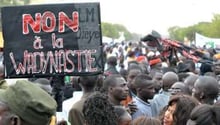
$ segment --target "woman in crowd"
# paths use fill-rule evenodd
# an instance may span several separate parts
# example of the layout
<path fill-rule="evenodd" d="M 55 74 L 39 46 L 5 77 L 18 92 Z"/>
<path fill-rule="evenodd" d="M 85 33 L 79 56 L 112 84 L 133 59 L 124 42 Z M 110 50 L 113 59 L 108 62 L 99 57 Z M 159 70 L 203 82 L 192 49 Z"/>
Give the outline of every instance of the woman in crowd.
<path fill-rule="evenodd" d="M 191 112 L 193 108 L 197 106 L 199 103 L 196 99 L 190 96 L 186 95 L 173 95 L 169 101 L 167 108 L 165 111 L 165 113 L 163 115 L 163 119 L 162 121 L 163 125 L 186 125 L 187 121 L 189 118 Z"/>

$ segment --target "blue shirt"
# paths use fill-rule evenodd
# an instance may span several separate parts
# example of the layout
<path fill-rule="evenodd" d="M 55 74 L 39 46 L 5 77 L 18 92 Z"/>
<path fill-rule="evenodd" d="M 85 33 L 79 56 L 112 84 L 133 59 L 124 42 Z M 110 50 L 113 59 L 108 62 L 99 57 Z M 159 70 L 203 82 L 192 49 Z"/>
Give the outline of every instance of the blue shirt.
<path fill-rule="evenodd" d="M 133 114 L 132 115 L 132 119 L 134 119 L 140 116 L 152 117 L 152 115 L 151 104 L 146 102 L 145 102 L 136 96 L 134 99 L 135 103 L 133 104 L 137 105 L 138 110 Z"/>
<path fill-rule="evenodd" d="M 164 107 L 167 106 L 170 98 L 170 93 L 168 92 L 163 91 L 159 94 L 155 95 L 153 99 L 151 101 L 152 113 L 154 117 L 159 115 L 159 114 Z"/>

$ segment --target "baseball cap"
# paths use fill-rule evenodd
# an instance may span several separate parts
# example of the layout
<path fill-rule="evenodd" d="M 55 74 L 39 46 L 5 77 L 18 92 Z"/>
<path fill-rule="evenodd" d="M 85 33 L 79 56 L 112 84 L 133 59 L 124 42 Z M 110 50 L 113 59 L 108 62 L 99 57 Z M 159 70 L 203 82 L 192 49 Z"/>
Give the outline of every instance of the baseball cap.
<path fill-rule="evenodd" d="M 17 115 L 26 122 L 30 124 L 37 125 L 47 125 L 50 121 L 51 116 L 55 114 L 57 105 L 55 100 L 47 93 L 39 87 L 31 82 L 26 80 L 19 80 L 13 85 L 12 85 L 6 89 L 0 91 L 0 101 L 6 103 L 11 110 L 11 111 Z"/>

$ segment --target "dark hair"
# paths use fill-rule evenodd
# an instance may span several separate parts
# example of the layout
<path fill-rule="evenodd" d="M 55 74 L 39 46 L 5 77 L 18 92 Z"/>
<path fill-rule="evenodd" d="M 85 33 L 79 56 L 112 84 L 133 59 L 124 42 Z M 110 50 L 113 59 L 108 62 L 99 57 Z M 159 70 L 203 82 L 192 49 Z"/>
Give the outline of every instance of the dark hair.
<path fill-rule="evenodd" d="M 177 74 L 179 78 L 179 81 L 184 82 L 184 81 L 190 74 L 182 72 L 183 73 L 179 73 Z"/>
<path fill-rule="evenodd" d="M 160 120 L 152 117 L 141 116 L 133 120 L 132 125 L 161 125 L 161 124 Z"/>
<path fill-rule="evenodd" d="M 134 79 L 134 83 L 135 87 L 139 87 L 143 85 L 144 83 L 148 83 L 146 84 L 151 83 L 154 82 L 152 80 L 154 79 L 149 75 L 144 74 L 141 74 L 137 75 Z"/>
<path fill-rule="evenodd" d="M 193 108 L 197 106 L 198 104 L 199 106 L 199 101 L 194 98 L 190 96 L 186 95 L 174 95 L 173 97 L 172 95 L 168 103 L 168 107 L 174 105 L 172 104 L 176 104 L 176 108 L 173 115 L 173 121 L 174 119 L 173 123 L 175 123 L 172 125 L 186 125 L 187 121 L 189 118 L 191 112 Z"/>
<path fill-rule="evenodd" d="M 124 110 L 126 109 L 121 106 L 115 106 L 114 108 L 115 112 L 117 115 L 119 117 L 123 115 L 128 111 Z"/>
<path fill-rule="evenodd" d="M 110 56 L 112 57 L 108 57 L 107 60 L 107 64 L 114 66 L 118 65 L 117 64 L 117 58 L 114 56 Z"/>
<path fill-rule="evenodd" d="M 92 76 L 80 76 L 79 80 L 82 86 L 88 88 L 94 88 L 95 87 L 97 83 L 98 75 L 94 75 Z"/>
<path fill-rule="evenodd" d="M 83 114 L 86 121 L 87 125 L 117 125 L 117 116 L 114 110 L 114 108 L 112 104 L 108 101 L 108 99 L 107 95 L 103 94 L 99 92 L 95 92 L 95 93 L 91 95 L 91 96 L 87 98 L 83 106 Z"/>
<path fill-rule="evenodd" d="M 192 61 L 194 60 L 189 59 L 183 62 L 189 66 L 189 69 L 192 73 L 192 69 L 194 71 L 196 69 L 195 64 L 196 63 Z"/>
<path fill-rule="evenodd" d="M 139 65 L 136 63 L 130 63 L 128 66 L 128 70 L 127 68 L 128 72 L 127 70 L 128 74 L 130 71 L 135 69 L 136 70 L 140 70 L 142 73 L 142 70 L 140 66 L 141 65 Z"/>
<path fill-rule="evenodd" d="M 106 91 L 107 91 L 110 86 L 114 86 L 116 83 L 116 79 L 119 78 L 124 78 L 122 76 L 117 74 L 112 74 L 114 75 L 111 75 L 105 78 L 103 84 L 103 90 Z"/>
<path fill-rule="evenodd" d="M 220 106 L 217 106 L 213 105 L 213 106 L 206 104 L 203 104 L 199 105 L 193 109 L 190 116 L 190 120 L 194 122 L 195 124 L 196 125 L 220 125 Z"/>
<path fill-rule="evenodd" d="M 101 74 L 100 74 L 97 79 L 97 83 L 95 89 L 97 91 L 102 91 L 103 86 L 104 76 Z"/>
<path fill-rule="evenodd" d="M 135 52 L 130 50 L 131 51 L 128 51 L 127 55 L 128 57 L 132 57 L 135 56 Z"/>
<path fill-rule="evenodd" d="M 200 76 L 196 81 L 195 83 L 198 83 L 202 92 L 203 92 L 205 97 L 208 98 L 212 99 L 213 100 L 217 98 L 218 97 L 219 89 L 219 85 L 217 79 L 212 77 L 213 76 Z"/>
<path fill-rule="evenodd" d="M 118 120 L 121 120 L 121 117 L 124 117 L 122 116 L 128 113 L 126 109 L 124 107 L 120 106 L 114 106 L 114 110 L 117 116 Z"/>

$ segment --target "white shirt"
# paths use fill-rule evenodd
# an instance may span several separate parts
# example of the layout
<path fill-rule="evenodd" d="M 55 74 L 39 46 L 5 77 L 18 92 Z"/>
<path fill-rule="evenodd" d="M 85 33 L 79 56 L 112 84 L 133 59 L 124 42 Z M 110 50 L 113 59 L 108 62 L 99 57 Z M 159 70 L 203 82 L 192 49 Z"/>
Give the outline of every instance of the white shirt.
<path fill-rule="evenodd" d="M 73 97 L 64 101 L 63 100 L 62 107 L 62 114 L 63 114 L 61 119 L 63 119 L 67 121 L 68 121 L 68 117 L 69 111 L 72 107 L 73 105 L 74 104 L 81 99 L 81 98 L 83 94 L 83 92 L 81 91 L 74 91 L 73 93 Z"/>

